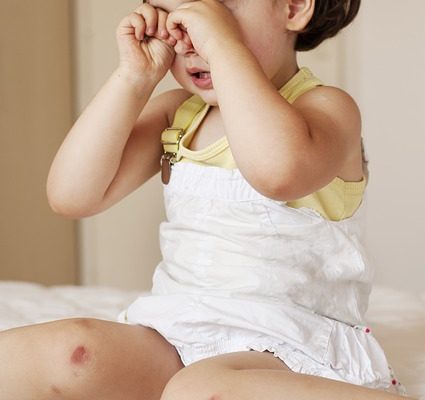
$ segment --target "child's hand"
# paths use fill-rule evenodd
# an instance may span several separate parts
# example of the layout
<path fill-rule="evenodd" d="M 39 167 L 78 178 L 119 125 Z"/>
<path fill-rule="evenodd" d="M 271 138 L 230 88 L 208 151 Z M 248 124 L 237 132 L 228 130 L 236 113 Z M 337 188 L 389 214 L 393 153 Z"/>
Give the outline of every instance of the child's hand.
<path fill-rule="evenodd" d="M 231 12 L 223 3 L 217 0 L 201 0 L 184 3 L 168 15 L 167 28 L 171 36 L 179 43 L 183 42 L 187 46 L 192 46 L 199 55 L 207 62 L 215 53 L 216 48 L 226 45 L 231 45 L 235 42 L 242 42 L 242 37 L 238 27 L 238 24 Z"/>
<path fill-rule="evenodd" d="M 148 76 L 156 80 L 160 81 L 169 69 L 173 61 L 175 55 L 174 48 L 176 41 L 167 31 L 166 24 L 168 13 L 162 9 L 156 8 L 148 4 L 143 4 L 131 14 L 127 16 L 120 22 L 116 33 L 120 56 L 120 67 L 136 78 L 140 76 Z"/>

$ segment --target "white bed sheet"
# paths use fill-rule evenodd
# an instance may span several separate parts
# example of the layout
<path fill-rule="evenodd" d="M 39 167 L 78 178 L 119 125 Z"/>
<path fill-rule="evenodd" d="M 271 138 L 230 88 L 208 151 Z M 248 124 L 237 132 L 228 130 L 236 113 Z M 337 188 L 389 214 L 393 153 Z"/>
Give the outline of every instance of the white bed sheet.
<path fill-rule="evenodd" d="M 63 318 L 72 317 L 92 317 L 110 320 L 115 320 L 119 312 L 142 293 L 139 292 L 100 287 L 57 286 L 48 288 L 38 284 L 19 282 L 0 282 L 0 330 Z M 400 380 L 404 385 L 410 395 L 418 399 L 425 400 L 425 293 L 421 294 L 408 293 L 382 287 L 376 287 L 372 293 L 367 319 L 374 334 L 384 348 L 388 358 Z"/>

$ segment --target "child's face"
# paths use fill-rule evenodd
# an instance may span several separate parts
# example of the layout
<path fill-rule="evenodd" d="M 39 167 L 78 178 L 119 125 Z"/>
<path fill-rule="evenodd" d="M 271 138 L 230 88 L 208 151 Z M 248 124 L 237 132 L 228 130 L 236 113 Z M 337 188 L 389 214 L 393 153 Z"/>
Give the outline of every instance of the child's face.
<path fill-rule="evenodd" d="M 285 82 L 280 82 L 281 71 L 290 48 L 284 21 L 283 5 L 285 0 L 276 1 L 270 0 L 217 0 L 230 11 L 234 23 L 238 28 L 245 46 L 249 48 L 259 62 L 267 77 L 278 87 L 282 86 Z M 176 57 L 171 70 L 175 78 L 186 90 L 199 95 L 209 104 L 217 104 L 216 96 L 208 72 L 210 71 L 208 63 L 199 56 L 193 48 L 178 42 L 175 47 Z M 168 12 L 174 11 L 178 7 L 191 1 L 187 0 L 149 0 L 150 5 L 162 8 Z M 216 35 L 222 44 L 226 45 L 226 37 L 221 37 L 224 33 L 210 29 L 207 35 Z M 206 72 L 193 79 L 193 70 Z M 218 17 L 211 14 L 207 17 L 213 20 Z M 210 27 L 219 25 L 211 21 Z"/>

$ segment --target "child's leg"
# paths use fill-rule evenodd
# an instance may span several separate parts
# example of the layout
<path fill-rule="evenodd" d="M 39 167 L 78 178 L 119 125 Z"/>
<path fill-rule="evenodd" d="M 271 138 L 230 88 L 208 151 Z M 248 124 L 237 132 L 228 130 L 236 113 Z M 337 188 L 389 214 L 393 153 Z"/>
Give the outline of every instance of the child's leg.
<path fill-rule="evenodd" d="M 317 377 L 293 373 L 282 363 L 276 365 L 277 360 L 271 353 L 245 352 L 237 352 L 202 360 L 187 367 L 176 374 L 167 385 L 160 400 L 196 400 L 200 399 L 219 400 L 255 400 L 259 399 L 276 400 L 292 399 L 297 400 L 394 400 L 407 398 L 380 391 Z"/>
<path fill-rule="evenodd" d="M 120 399 L 133 400 L 158 400 L 166 383 L 183 366 L 175 349 L 156 331 L 148 328 L 90 319 L 70 319 L 0 332 L 0 400 L 47 400 L 51 399 L 84 400 L 89 399 L 116 400 Z"/>

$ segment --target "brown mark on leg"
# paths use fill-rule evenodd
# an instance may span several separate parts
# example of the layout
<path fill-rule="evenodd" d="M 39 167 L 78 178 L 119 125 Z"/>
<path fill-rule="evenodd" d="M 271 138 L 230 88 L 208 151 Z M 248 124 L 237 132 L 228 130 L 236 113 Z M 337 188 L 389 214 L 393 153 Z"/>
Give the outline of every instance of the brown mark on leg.
<path fill-rule="evenodd" d="M 88 352 L 84 346 L 78 346 L 74 351 L 71 356 L 71 360 L 70 358 L 72 364 L 82 364 L 89 360 L 89 356 Z"/>
<path fill-rule="evenodd" d="M 55 394 L 60 395 L 62 392 L 61 391 L 57 386 L 53 385 L 51 387 L 51 391 Z"/>

